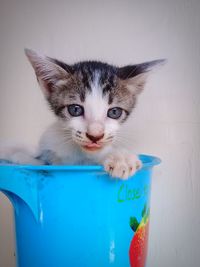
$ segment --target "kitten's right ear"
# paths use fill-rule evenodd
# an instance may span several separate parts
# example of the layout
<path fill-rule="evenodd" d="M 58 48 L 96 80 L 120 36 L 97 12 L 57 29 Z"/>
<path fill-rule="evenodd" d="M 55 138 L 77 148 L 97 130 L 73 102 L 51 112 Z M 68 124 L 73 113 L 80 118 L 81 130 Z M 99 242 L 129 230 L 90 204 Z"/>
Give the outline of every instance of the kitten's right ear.
<path fill-rule="evenodd" d="M 53 91 L 54 90 L 63 84 L 66 83 L 69 78 L 70 78 L 71 74 L 64 69 L 53 61 L 53 59 L 40 55 L 34 51 L 29 49 L 25 49 L 25 53 L 35 71 L 38 81 L 45 96 L 48 98 Z"/>
<path fill-rule="evenodd" d="M 146 62 L 134 65 L 130 65 L 119 68 L 117 74 L 121 81 L 135 96 L 139 94 L 144 88 L 149 72 L 153 70 L 156 66 L 160 66 L 166 63 L 166 60 L 164 59 L 158 59 L 160 60 L 149 61 L 151 62 Z"/>

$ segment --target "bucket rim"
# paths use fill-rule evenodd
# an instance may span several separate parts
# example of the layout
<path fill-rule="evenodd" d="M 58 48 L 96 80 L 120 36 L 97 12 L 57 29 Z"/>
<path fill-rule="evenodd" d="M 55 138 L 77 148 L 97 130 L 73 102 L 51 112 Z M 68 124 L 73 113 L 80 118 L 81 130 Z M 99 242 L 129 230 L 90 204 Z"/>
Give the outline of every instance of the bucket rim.
<path fill-rule="evenodd" d="M 4 163 L 0 164 L 0 169 L 1 167 L 22 169 L 40 171 L 102 171 L 104 170 L 102 165 L 19 165 L 7 163 Z M 141 154 L 137 156 L 139 157 L 139 158 L 142 162 L 142 168 L 140 169 L 150 168 L 161 163 L 161 159 L 155 156 L 143 154 Z"/>

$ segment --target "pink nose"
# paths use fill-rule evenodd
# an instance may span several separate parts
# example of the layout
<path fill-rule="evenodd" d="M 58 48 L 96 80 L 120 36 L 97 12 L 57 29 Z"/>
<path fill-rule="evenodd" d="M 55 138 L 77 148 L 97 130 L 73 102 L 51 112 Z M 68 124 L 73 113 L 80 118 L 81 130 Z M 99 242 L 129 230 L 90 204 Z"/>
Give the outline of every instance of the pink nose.
<path fill-rule="evenodd" d="M 103 134 L 96 136 L 91 135 L 87 133 L 86 134 L 87 138 L 91 140 L 91 141 L 95 143 L 104 137 L 104 134 Z"/>

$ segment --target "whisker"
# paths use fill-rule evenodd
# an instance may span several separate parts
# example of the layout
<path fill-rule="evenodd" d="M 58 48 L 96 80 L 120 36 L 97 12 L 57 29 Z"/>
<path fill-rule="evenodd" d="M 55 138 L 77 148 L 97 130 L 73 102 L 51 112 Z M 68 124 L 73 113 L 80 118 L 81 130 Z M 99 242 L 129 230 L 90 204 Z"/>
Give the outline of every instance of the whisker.
<path fill-rule="evenodd" d="M 114 138 L 114 136 L 109 136 L 104 140 L 109 140 Z"/>

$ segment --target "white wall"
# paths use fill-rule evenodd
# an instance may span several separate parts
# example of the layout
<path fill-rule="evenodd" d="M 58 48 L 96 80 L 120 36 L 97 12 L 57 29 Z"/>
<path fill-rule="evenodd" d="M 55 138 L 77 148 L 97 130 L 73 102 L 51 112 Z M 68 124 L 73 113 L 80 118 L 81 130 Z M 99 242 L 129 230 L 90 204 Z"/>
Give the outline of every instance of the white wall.
<path fill-rule="evenodd" d="M 132 135 L 129 142 L 138 153 L 154 154 L 160 156 L 164 162 L 155 171 L 153 180 L 150 240 L 148 267 L 197 267 L 200 263 L 199 245 L 200 241 L 200 185 L 199 177 L 200 141 L 200 37 L 199 31 L 200 25 L 200 2 L 193 0 L 180 0 L 100 1 L 51 1 L 1 0 L 0 5 L 0 140 L 16 140 L 24 144 L 35 146 L 41 133 L 53 118 L 44 102 L 42 95 L 38 88 L 33 72 L 23 53 L 23 47 L 29 47 L 70 63 L 84 59 L 100 59 L 120 65 L 160 58 L 168 58 L 168 63 L 164 68 L 153 74 L 145 91 L 141 97 L 131 124 Z M 0 267 L 14 267 L 11 215 L 11 207 L 6 198 L 0 195 Z"/>

